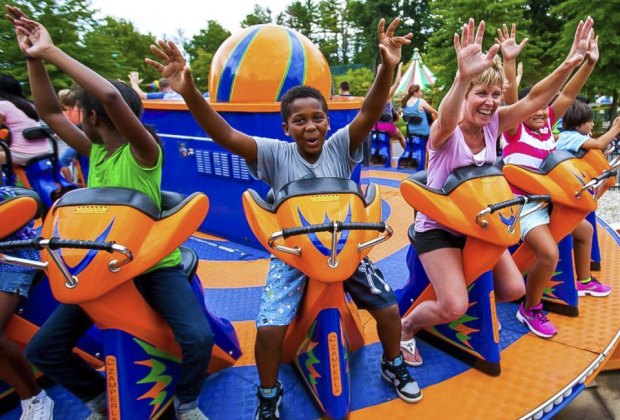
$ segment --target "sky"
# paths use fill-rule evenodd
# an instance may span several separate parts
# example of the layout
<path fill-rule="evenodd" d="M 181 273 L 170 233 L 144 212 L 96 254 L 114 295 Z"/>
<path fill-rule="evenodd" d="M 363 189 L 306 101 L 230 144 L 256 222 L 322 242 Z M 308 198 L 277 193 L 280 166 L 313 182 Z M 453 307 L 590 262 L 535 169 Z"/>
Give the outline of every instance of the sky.
<path fill-rule="evenodd" d="M 140 32 L 145 33 L 149 32 L 158 37 L 174 36 L 179 28 L 183 29 L 186 38 L 190 38 L 204 28 L 208 20 L 216 20 L 225 28 L 234 33 L 241 28 L 239 24 L 253 10 L 255 4 L 271 8 L 273 18 L 282 11 L 293 0 L 91 0 L 92 9 L 99 9 L 101 13 L 96 15 L 98 17 L 111 16 L 125 19 L 132 22 Z"/>

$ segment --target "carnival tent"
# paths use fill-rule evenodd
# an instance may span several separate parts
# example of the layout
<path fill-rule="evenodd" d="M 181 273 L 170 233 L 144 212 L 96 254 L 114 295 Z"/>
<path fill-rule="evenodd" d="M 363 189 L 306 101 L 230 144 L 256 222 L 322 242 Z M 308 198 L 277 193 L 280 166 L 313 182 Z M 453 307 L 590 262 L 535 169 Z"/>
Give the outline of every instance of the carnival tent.
<path fill-rule="evenodd" d="M 435 77 L 428 67 L 423 64 L 418 48 L 415 48 L 410 65 L 402 77 L 395 93 L 395 95 L 404 95 L 412 84 L 419 84 L 423 90 L 428 91 L 431 89 L 435 82 Z"/>

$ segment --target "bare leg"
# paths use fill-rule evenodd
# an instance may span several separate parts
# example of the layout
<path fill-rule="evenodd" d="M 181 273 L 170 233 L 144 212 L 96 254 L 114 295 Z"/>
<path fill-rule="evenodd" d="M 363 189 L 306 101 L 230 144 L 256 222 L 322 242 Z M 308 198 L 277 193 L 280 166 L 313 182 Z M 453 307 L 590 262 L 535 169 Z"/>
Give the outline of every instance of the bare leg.
<path fill-rule="evenodd" d="M 493 269 L 494 285 L 496 300 L 498 302 L 509 302 L 521 298 L 525 292 L 525 284 L 522 276 L 509 252 L 506 249 Z"/>
<path fill-rule="evenodd" d="M 27 399 L 39 394 L 41 390 L 36 382 L 30 365 L 26 359 L 20 347 L 8 338 L 5 334 L 5 330 L 9 320 L 16 308 L 19 302 L 19 296 L 15 294 L 0 292 L 0 379 L 14 388 L 21 399 Z"/>
<path fill-rule="evenodd" d="M 556 268 L 559 256 L 558 247 L 550 232 L 547 224 L 535 227 L 528 233 L 524 239 L 525 243 L 531 248 L 537 257 L 528 274 L 526 286 L 526 299 L 524 305 L 525 308 L 531 308 L 540 304 L 544 289 L 552 276 Z"/>
<path fill-rule="evenodd" d="M 400 352 L 401 323 L 398 305 L 394 304 L 394 305 L 382 309 L 370 311 L 371 314 L 376 321 L 377 332 L 383 348 L 383 353 L 388 360 L 392 360 L 399 356 Z"/>
<path fill-rule="evenodd" d="M 468 297 L 463 272 L 462 251 L 456 248 L 444 248 L 425 253 L 419 256 L 428 277 L 435 290 L 437 300 L 425 301 L 419 305 L 402 320 L 402 329 L 401 341 L 410 340 L 419 329 L 456 320 L 466 312 L 468 305 Z"/>
<path fill-rule="evenodd" d="M 396 131 L 397 135 L 394 138 L 399 141 L 400 144 L 404 151 L 406 148 L 406 144 L 405 139 L 403 135 L 399 130 Z"/>
<path fill-rule="evenodd" d="M 591 276 L 590 271 L 590 264 L 593 234 L 593 226 L 586 220 L 582 220 L 573 232 L 574 258 L 576 271 L 578 280 L 586 280 Z"/>
<path fill-rule="evenodd" d="M 258 328 L 255 346 L 255 356 L 261 387 L 266 388 L 272 388 L 277 385 L 279 368 L 281 363 L 283 343 L 288 326 L 263 326 Z"/>

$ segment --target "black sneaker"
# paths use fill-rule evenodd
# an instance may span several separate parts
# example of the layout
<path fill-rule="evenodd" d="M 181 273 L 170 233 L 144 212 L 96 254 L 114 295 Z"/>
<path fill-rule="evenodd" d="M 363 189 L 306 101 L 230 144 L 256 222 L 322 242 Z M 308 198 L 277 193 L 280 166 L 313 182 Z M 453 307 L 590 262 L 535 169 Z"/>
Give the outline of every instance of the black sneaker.
<path fill-rule="evenodd" d="M 255 415 L 255 420 L 278 420 L 280 417 L 280 408 L 282 400 L 283 392 L 280 382 L 278 382 L 273 396 L 269 397 L 264 397 L 261 392 L 260 387 L 257 392 L 257 395 L 259 402 Z"/>
<path fill-rule="evenodd" d="M 405 401 L 411 403 L 415 403 L 422 399 L 422 393 L 415 379 L 411 376 L 403 359 L 402 353 L 392 362 L 388 361 L 384 356 L 382 357 L 381 364 L 382 377 L 388 382 L 394 385 L 396 391 L 399 397 Z"/>

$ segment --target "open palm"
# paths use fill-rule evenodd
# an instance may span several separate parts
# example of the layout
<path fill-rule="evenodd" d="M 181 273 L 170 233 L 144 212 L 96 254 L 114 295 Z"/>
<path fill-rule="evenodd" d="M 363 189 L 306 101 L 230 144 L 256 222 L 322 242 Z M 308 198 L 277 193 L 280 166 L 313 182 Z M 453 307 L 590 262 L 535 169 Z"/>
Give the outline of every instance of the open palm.
<path fill-rule="evenodd" d="M 395 18 L 388 27 L 386 31 L 384 31 L 385 22 L 384 18 L 380 20 L 377 31 L 379 42 L 379 46 L 383 64 L 394 67 L 400 62 L 402 45 L 409 45 L 414 35 L 410 33 L 404 36 L 395 36 L 395 31 L 400 22 L 400 18 Z"/>
<path fill-rule="evenodd" d="M 170 41 L 159 41 L 157 46 L 152 44 L 150 47 L 151 51 L 160 59 L 160 62 L 149 58 L 145 58 L 145 62 L 159 72 L 161 76 L 167 79 L 172 89 L 182 94 L 190 90 L 195 88 L 192 76 L 188 66 L 174 42 Z"/>
<path fill-rule="evenodd" d="M 500 45 L 494 44 L 485 56 L 482 52 L 482 44 L 485 25 L 484 21 L 480 22 L 476 35 L 474 36 L 474 21 L 471 17 L 468 23 L 463 26 L 461 38 L 455 33 L 454 40 L 454 46 L 457 56 L 459 74 L 467 79 L 471 79 L 476 75 L 481 73 L 491 65 Z"/>

